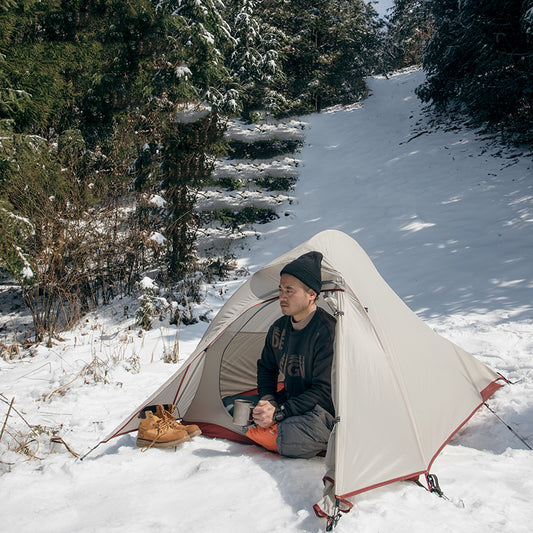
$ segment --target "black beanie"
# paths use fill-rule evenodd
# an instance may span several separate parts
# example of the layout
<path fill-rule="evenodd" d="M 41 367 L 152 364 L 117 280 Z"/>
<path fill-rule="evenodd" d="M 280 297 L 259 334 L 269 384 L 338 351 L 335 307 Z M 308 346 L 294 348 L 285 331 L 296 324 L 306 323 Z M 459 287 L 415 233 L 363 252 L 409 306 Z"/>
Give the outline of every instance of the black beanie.
<path fill-rule="evenodd" d="M 285 266 L 281 271 L 280 275 L 286 273 L 294 276 L 319 295 L 322 286 L 321 275 L 321 263 L 323 256 L 320 252 L 312 251 L 301 256 Z"/>

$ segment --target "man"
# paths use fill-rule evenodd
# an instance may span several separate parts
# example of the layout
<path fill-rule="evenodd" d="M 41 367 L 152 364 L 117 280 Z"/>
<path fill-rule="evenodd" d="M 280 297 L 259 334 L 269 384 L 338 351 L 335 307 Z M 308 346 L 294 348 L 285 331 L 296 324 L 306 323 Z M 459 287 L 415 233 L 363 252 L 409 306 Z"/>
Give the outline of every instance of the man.
<path fill-rule="evenodd" d="M 268 449 L 290 457 L 312 457 L 325 450 L 334 422 L 334 409 L 331 397 L 331 371 L 336 319 L 315 304 L 321 289 L 321 268 L 322 254 L 318 252 L 308 252 L 285 266 L 280 273 L 279 301 L 283 317 L 275 321 L 268 331 L 261 357 L 257 364 L 257 379 L 259 400 L 252 413 L 255 424 L 246 433 L 248 437 Z M 277 388 L 280 372 L 284 377 L 284 388 L 278 392 Z"/>

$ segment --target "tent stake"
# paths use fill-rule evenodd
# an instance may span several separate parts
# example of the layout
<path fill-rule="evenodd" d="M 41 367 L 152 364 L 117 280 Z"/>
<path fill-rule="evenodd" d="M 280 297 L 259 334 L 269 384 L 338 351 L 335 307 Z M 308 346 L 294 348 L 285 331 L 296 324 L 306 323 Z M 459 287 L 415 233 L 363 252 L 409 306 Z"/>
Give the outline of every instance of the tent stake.
<path fill-rule="evenodd" d="M 339 501 L 336 497 L 336 502 L 333 515 L 332 516 L 327 518 L 327 522 L 326 531 L 327 532 L 333 531 L 341 517 L 341 513 L 339 509 Z"/>

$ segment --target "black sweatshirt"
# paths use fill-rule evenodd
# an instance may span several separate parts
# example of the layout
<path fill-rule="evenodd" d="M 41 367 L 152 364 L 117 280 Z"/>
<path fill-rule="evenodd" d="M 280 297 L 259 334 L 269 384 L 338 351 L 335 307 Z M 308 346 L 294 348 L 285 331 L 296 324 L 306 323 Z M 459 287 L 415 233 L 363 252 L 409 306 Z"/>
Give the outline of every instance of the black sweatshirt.
<path fill-rule="evenodd" d="M 310 322 L 301 330 L 293 329 L 290 316 L 284 316 L 274 322 L 268 331 L 261 357 L 257 364 L 257 376 L 259 397 L 271 395 L 275 398 L 283 409 L 286 416 L 299 415 L 311 410 L 317 403 L 334 416 L 334 409 L 331 397 L 331 371 L 336 320 L 321 308 L 317 307 L 316 311 Z M 276 393 L 279 372 L 284 373 L 284 390 Z"/>

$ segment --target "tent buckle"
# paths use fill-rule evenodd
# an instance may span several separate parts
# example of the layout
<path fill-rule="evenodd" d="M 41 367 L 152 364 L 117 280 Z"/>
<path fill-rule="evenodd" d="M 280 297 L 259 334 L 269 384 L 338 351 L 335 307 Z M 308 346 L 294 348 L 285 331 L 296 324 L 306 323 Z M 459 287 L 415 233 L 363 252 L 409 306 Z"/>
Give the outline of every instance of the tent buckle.
<path fill-rule="evenodd" d="M 339 509 L 339 501 L 340 500 L 336 499 L 336 503 L 334 513 L 333 515 L 328 517 L 327 519 L 326 532 L 328 532 L 333 531 L 341 517 L 341 513 Z"/>
<path fill-rule="evenodd" d="M 438 496 L 442 498 L 446 498 L 442 490 L 441 490 L 437 476 L 434 474 L 426 474 L 426 478 L 428 483 L 429 491 L 429 492 L 433 493 L 433 492 L 437 494 Z"/>

